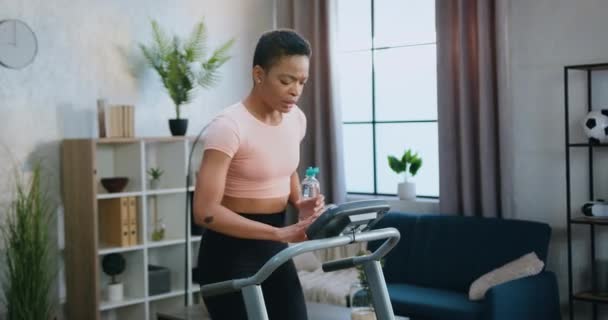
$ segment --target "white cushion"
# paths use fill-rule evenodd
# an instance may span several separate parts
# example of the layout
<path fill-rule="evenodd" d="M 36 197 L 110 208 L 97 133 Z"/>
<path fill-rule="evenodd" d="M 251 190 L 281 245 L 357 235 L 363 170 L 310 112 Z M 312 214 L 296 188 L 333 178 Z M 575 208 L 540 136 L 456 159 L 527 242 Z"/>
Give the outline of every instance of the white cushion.
<path fill-rule="evenodd" d="M 304 271 L 313 272 L 318 269 L 321 268 L 322 264 L 313 252 L 306 252 L 293 258 L 295 266 L 298 271 Z"/>
<path fill-rule="evenodd" d="M 513 280 L 537 274 L 541 272 L 544 266 L 544 264 L 533 251 L 498 268 L 483 275 L 472 283 L 469 290 L 469 300 L 480 300 L 484 298 L 487 291 L 491 288 L 497 285 Z"/>

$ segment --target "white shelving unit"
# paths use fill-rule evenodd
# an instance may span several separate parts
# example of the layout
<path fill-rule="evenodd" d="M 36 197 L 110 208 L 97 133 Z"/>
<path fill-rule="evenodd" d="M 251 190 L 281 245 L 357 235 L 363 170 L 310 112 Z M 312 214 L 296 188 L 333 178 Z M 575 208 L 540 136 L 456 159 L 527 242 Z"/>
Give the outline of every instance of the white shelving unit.
<path fill-rule="evenodd" d="M 187 235 L 190 231 L 190 217 L 186 215 L 186 193 L 194 191 L 194 180 L 191 186 L 185 187 L 188 160 L 193 140 L 188 137 L 172 137 L 168 138 L 114 139 L 72 139 L 63 141 L 62 156 L 63 196 L 65 211 L 65 263 L 67 296 L 66 307 L 68 319 L 156 319 L 156 312 L 182 306 L 186 297 L 190 304 L 199 291 L 198 285 L 192 283 L 192 269 L 195 265 L 201 236 L 192 236 L 187 244 Z M 122 197 L 135 197 L 137 201 L 137 219 L 138 233 L 137 244 L 125 247 L 108 246 L 101 242 L 98 202 Z M 113 253 L 120 253 L 126 259 L 126 270 L 116 278 L 124 284 L 124 300 L 117 302 L 106 301 L 105 289 L 111 280 L 102 270 L 101 262 L 104 256 Z M 170 270 L 171 284 L 170 291 L 157 295 L 149 295 L 149 282 L 148 265 L 164 266 Z M 102 177 L 129 177 L 129 182 L 123 191 L 116 193 L 108 193 L 99 182 Z M 164 171 L 158 189 L 150 189 L 146 170 L 156 166 Z M 164 240 L 152 241 L 155 212 L 166 228 Z M 202 158 L 201 151 L 195 150 L 192 161 L 193 177 Z"/>

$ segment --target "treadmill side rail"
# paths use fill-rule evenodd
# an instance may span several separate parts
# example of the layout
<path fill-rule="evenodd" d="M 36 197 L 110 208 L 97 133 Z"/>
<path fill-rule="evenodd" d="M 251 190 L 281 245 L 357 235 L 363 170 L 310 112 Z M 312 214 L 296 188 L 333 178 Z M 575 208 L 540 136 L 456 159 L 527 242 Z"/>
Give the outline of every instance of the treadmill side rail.
<path fill-rule="evenodd" d="M 338 264 L 342 268 L 346 268 L 361 264 L 367 261 L 378 261 L 388 253 L 398 242 L 400 238 L 400 234 L 398 230 L 394 228 L 382 228 L 384 229 L 372 230 L 357 234 L 353 239 L 353 235 L 345 235 L 319 240 L 313 240 L 307 241 L 293 245 L 283 250 L 275 255 L 264 264 L 257 273 L 247 278 L 236 279 L 205 285 L 201 287 L 201 292 L 204 297 L 213 296 L 229 292 L 238 291 L 247 286 L 258 285 L 264 281 L 279 267 L 290 259 L 303 253 L 317 250 L 342 246 L 353 243 L 365 242 L 386 239 L 386 241 L 375 251 L 368 255 L 355 257 L 328 262 L 327 264 Z"/>

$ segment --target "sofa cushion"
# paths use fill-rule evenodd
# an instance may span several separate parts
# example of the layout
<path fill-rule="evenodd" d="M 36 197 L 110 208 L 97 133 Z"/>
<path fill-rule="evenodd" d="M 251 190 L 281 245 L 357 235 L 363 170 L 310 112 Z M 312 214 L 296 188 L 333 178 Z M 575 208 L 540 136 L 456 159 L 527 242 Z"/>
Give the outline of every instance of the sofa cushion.
<path fill-rule="evenodd" d="M 397 246 L 385 257 L 385 277 L 388 283 L 405 283 L 445 289 L 467 293 L 471 283 L 480 276 L 532 251 L 542 260 L 546 259 L 547 250 L 550 233 L 550 227 L 546 224 L 528 221 L 439 215 L 412 215 L 401 213 L 389 212 L 374 228 L 394 227 L 401 231 L 401 239 Z M 372 242 L 369 246 L 372 250 L 378 246 L 380 242 Z"/>
<path fill-rule="evenodd" d="M 393 311 L 398 315 L 409 316 L 413 318 L 420 317 L 427 319 L 458 320 L 468 320 L 481 319 L 483 305 L 480 302 L 470 301 L 465 293 L 436 289 L 405 284 L 388 284 L 387 286 L 393 307 Z"/>
<path fill-rule="evenodd" d="M 497 285 L 524 277 L 539 274 L 542 270 L 545 263 L 541 262 L 533 251 L 521 257 L 485 274 L 473 282 L 469 290 L 469 299 L 474 300 L 480 300 L 484 298 L 487 291 L 491 288 Z"/>

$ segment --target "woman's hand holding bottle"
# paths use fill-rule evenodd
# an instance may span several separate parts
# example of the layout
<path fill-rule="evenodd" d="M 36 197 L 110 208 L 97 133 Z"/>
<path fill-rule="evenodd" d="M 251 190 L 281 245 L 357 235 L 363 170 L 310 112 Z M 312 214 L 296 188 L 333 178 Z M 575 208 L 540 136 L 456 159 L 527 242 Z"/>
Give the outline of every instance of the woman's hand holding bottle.
<path fill-rule="evenodd" d="M 297 223 L 278 229 L 276 234 L 278 241 L 292 243 L 299 242 L 307 240 L 306 233 L 307 228 L 325 211 L 325 197 L 320 192 L 320 185 L 318 181 L 315 177 L 318 172 L 318 168 L 309 167 L 306 171 L 306 178 L 302 180 L 301 187 L 302 192 L 299 200 L 294 204 L 298 211 L 298 216 L 299 218 Z"/>
<path fill-rule="evenodd" d="M 302 180 L 301 187 L 302 193 L 300 199 L 296 204 L 296 206 L 299 212 L 299 220 L 303 220 L 312 217 L 317 217 L 324 211 L 325 205 L 325 197 L 321 194 L 319 181 L 316 179 L 319 169 L 315 167 L 309 167 L 306 171 L 306 176 L 304 180 Z"/>
<path fill-rule="evenodd" d="M 319 195 L 313 198 L 303 198 L 296 203 L 296 208 L 297 206 L 298 212 L 299 220 L 303 220 L 312 217 L 316 218 L 324 212 L 325 206 L 325 199 L 324 195 Z"/>

